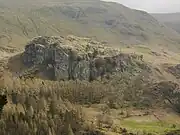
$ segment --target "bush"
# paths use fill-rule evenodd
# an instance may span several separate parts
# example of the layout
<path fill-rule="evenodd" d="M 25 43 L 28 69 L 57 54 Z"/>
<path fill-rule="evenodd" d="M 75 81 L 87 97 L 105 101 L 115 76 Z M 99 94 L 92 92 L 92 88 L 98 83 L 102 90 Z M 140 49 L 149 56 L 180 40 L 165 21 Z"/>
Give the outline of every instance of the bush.
<path fill-rule="evenodd" d="M 156 84 L 155 87 L 156 90 L 160 91 L 161 94 L 163 99 L 167 100 L 171 105 L 174 110 L 179 113 L 180 113 L 180 98 L 179 85 L 177 83 L 170 81 L 163 81 L 161 82 Z"/>
<path fill-rule="evenodd" d="M 8 105 L 15 109 L 8 109 L 5 104 L 0 123 L 0 135 L 9 135 L 16 134 L 21 135 L 28 134 L 33 135 L 40 134 L 38 135 L 55 134 L 77 134 L 85 130 L 86 121 L 82 108 L 78 107 L 78 105 L 82 105 L 97 104 L 101 103 L 103 100 L 106 105 L 106 108 L 101 108 L 103 113 L 101 117 L 98 117 L 99 122 L 99 126 L 104 125 L 107 127 L 111 128 L 113 124 L 112 118 L 108 116 L 111 108 L 115 109 L 124 106 L 127 102 L 125 97 L 129 97 L 128 98 L 129 102 L 137 101 L 139 100 L 143 93 L 142 92 L 145 88 L 145 84 L 141 83 L 137 83 L 142 79 L 141 76 L 135 77 L 131 76 L 127 73 L 120 73 L 112 76 L 113 79 L 107 80 L 89 82 L 85 81 L 63 81 L 59 82 L 55 81 L 43 81 L 39 79 L 27 80 L 20 79 L 16 79 L 12 80 L 11 77 L 6 77 L 5 84 L 0 86 L 4 91 L 4 93 L 7 93 L 7 97 L 9 101 Z M 96 131 L 96 129 L 92 129 L 88 132 Z M 11 102 L 14 104 L 9 104 Z M 131 97 L 131 101 L 129 99 Z"/>

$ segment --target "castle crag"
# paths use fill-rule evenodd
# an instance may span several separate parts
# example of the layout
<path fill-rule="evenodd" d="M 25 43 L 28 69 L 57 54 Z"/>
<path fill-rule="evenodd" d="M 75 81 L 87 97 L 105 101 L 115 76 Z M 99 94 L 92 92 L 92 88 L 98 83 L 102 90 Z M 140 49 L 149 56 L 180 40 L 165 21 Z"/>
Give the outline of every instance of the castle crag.
<path fill-rule="evenodd" d="M 44 75 L 49 77 L 49 79 L 56 80 L 85 80 L 90 81 L 95 80 L 98 78 L 106 77 L 111 74 L 117 72 L 123 72 L 133 67 L 135 61 L 140 63 L 143 58 L 142 56 L 125 54 L 121 53 L 120 50 L 108 47 L 106 47 L 99 42 L 94 41 L 88 38 L 83 38 L 72 36 L 68 36 L 67 38 L 61 37 L 49 37 L 43 36 L 45 37 L 37 37 L 33 39 L 26 45 L 25 50 L 23 54 L 23 63 L 30 68 L 34 67 L 39 68 L 39 71 L 43 72 Z"/>

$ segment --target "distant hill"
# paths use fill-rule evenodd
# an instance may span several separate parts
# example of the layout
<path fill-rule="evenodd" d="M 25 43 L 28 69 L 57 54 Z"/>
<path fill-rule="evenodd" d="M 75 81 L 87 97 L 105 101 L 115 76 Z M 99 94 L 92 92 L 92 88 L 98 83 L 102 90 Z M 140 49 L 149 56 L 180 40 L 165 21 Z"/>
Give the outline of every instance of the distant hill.
<path fill-rule="evenodd" d="M 71 34 L 79 36 L 85 36 L 94 38 L 97 40 L 105 42 L 116 45 L 126 45 L 147 44 L 151 45 L 154 44 L 169 45 L 169 47 L 177 49 L 177 45 L 179 45 L 180 41 L 180 35 L 175 31 L 160 23 L 153 17 L 149 14 L 143 11 L 135 10 L 131 9 L 120 4 L 115 3 L 111 2 L 105 2 L 97 0 L 67 0 L 63 0 L 59 2 L 58 0 L 38 0 L 34 1 L 26 0 L 0 0 L 0 29 L 2 37 L 1 40 L 1 44 L 6 44 L 12 40 L 13 44 L 23 44 L 29 39 L 35 36 L 42 35 L 52 36 L 61 35 L 65 36 Z M 173 43 L 176 46 L 172 46 Z"/>
<path fill-rule="evenodd" d="M 173 28 L 175 30 L 180 33 L 180 13 L 168 13 L 164 14 L 152 14 L 153 16 L 161 22 L 165 24 L 169 27 Z"/>

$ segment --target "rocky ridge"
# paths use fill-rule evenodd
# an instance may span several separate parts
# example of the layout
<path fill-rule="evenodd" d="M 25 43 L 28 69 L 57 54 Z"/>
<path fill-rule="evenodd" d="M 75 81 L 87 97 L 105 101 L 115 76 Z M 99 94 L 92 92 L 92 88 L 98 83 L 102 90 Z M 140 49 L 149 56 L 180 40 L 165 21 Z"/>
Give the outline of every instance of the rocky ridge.
<path fill-rule="evenodd" d="M 144 57 L 134 54 L 127 54 L 121 53 L 120 49 L 118 49 L 107 47 L 101 43 L 90 39 L 91 38 L 84 38 L 72 36 L 62 37 L 54 37 L 41 36 L 33 38 L 26 46 L 23 55 L 23 63 L 30 69 L 35 69 L 36 73 L 40 72 L 46 76 L 53 80 L 77 80 L 75 79 L 91 81 L 99 78 L 108 77 L 108 75 L 118 72 L 122 72 L 126 71 L 131 72 L 138 72 L 143 69 L 150 70 L 148 66 L 142 62 Z M 27 73 L 21 73 L 22 77 Z"/>

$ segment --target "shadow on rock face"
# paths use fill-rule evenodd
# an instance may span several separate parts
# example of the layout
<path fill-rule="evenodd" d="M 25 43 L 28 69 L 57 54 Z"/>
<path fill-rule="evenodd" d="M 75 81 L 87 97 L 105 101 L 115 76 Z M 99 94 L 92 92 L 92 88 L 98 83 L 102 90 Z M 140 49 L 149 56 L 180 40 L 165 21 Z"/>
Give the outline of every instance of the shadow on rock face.
<path fill-rule="evenodd" d="M 4 106 L 8 103 L 7 100 L 7 96 L 5 95 L 0 95 L 0 114 L 1 114 Z"/>

